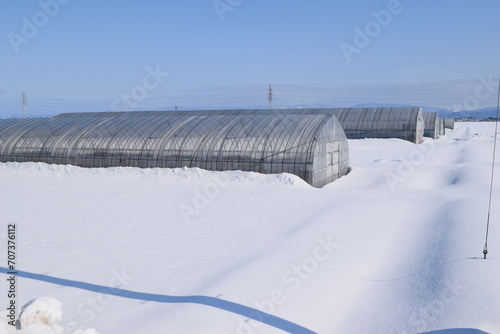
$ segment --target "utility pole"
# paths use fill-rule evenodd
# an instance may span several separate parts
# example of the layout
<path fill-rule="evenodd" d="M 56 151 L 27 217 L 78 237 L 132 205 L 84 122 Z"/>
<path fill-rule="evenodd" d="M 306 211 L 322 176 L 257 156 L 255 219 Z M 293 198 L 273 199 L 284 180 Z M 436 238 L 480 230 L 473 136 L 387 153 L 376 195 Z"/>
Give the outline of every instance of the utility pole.
<path fill-rule="evenodd" d="M 28 99 L 26 94 L 27 93 L 23 92 L 21 97 L 22 111 L 23 118 L 27 118 L 28 117 L 27 112 L 27 103 Z"/>
<path fill-rule="evenodd" d="M 272 91 L 272 87 L 270 83 L 268 91 L 268 108 L 271 109 L 272 109 L 273 95 Z"/>

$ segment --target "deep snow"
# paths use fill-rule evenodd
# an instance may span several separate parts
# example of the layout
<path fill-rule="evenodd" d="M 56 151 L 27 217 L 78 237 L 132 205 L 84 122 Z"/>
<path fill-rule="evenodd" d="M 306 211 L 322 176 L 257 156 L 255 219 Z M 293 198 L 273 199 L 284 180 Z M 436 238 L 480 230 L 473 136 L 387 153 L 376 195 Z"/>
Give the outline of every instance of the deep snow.
<path fill-rule="evenodd" d="M 446 136 L 417 145 L 400 140 L 365 139 L 349 141 L 352 173 L 321 189 L 314 189 L 292 174 L 266 175 L 238 172 L 212 172 L 187 168 L 171 170 L 124 168 L 92 169 L 31 163 L 0 163 L 1 241 L 5 250 L 7 223 L 16 222 L 18 227 L 18 306 L 36 297 L 50 296 L 62 302 L 62 318 L 59 323 L 66 333 L 91 327 L 101 333 L 282 333 L 287 332 L 348 333 L 500 333 L 499 234 L 500 174 L 495 180 L 488 260 L 482 260 L 493 142 L 494 123 L 458 123 Z M 6 266 L 6 251 L 0 251 L 0 267 Z M 7 295 L 7 283 L 1 279 L 0 294 Z"/>

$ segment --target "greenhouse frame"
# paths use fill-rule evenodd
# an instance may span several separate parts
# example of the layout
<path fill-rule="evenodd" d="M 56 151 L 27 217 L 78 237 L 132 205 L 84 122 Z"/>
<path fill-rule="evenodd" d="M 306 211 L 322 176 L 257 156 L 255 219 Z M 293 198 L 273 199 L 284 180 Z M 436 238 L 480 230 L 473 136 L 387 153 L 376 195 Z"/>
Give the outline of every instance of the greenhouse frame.
<path fill-rule="evenodd" d="M 424 112 L 423 114 L 425 125 L 424 137 L 429 137 L 435 139 L 439 138 L 439 137 L 444 129 L 444 121 L 443 124 L 443 130 L 441 130 L 442 126 L 441 127 L 442 121 L 441 123 L 440 118 L 437 113 L 429 112 Z"/>
<path fill-rule="evenodd" d="M 337 117 L 344 128 L 346 135 L 349 139 L 378 138 L 398 138 L 419 144 L 423 142 L 424 130 L 425 126 L 421 108 L 413 107 L 388 108 L 350 108 L 334 109 L 334 113 Z"/>
<path fill-rule="evenodd" d="M 188 113 L 191 115 L 235 115 L 242 114 L 251 115 L 262 114 L 285 115 L 306 115 L 332 114 L 336 116 L 343 128 L 348 139 L 381 138 L 397 138 L 420 144 L 423 140 L 425 126 L 422 114 L 422 109 L 417 107 L 385 107 L 383 108 L 315 108 L 293 109 L 242 109 L 220 110 L 201 110 L 179 111 L 145 111 L 140 113 L 155 115 L 165 113 L 173 115 Z M 81 114 L 64 114 L 68 116 Z"/>
<path fill-rule="evenodd" d="M 186 111 L 169 112 L 130 112 L 61 114 L 50 118 L 28 119 L 0 119 L 0 162 L 41 162 L 59 164 L 68 164 L 84 167 L 101 167 L 124 166 L 149 168 L 156 167 L 170 168 L 183 167 L 195 167 L 220 171 L 231 170 L 252 171 L 266 174 L 285 173 L 295 174 L 314 187 L 321 187 L 348 173 L 349 169 L 349 152 L 345 134 L 336 117 L 330 113 L 308 114 L 238 113 L 205 114 Z"/>
<path fill-rule="evenodd" d="M 440 136 L 443 135 L 445 135 L 445 128 L 446 130 L 445 123 L 445 119 L 442 117 L 438 115 L 439 121 L 439 130 Z"/>

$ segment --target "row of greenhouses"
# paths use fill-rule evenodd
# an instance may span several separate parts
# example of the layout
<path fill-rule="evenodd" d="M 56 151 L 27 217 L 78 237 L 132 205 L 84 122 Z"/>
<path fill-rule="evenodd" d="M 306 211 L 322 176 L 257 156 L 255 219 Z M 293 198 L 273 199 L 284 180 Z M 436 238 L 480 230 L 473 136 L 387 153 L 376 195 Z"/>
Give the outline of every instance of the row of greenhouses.
<path fill-rule="evenodd" d="M 454 120 L 446 120 L 442 117 L 440 117 L 437 113 L 433 113 L 429 112 L 422 115 L 424 116 L 425 128 L 424 136 L 436 139 L 445 134 L 445 128 L 453 128 Z"/>
<path fill-rule="evenodd" d="M 89 168 L 119 166 L 149 168 L 196 167 L 215 171 L 236 170 L 257 172 L 266 174 L 289 173 L 296 175 L 315 187 L 321 187 L 349 173 L 349 152 L 347 139 L 374 138 L 397 138 L 421 144 L 424 135 L 435 138 L 444 131 L 444 120 L 430 117 L 419 108 L 322 108 L 316 109 L 191 110 L 185 111 L 105 112 L 101 113 L 67 113 L 48 118 L 22 119 L 0 119 L 0 162 L 41 162 L 53 164 L 68 164 Z"/>

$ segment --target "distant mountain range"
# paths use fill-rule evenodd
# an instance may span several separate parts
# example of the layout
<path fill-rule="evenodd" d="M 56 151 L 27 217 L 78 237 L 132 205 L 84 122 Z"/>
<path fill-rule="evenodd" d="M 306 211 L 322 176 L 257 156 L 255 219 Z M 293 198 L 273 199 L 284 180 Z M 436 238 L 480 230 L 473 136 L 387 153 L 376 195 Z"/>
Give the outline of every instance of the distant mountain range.
<path fill-rule="evenodd" d="M 496 118 L 497 112 L 497 108 L 495 107 L 491 107 L 489 108 L 485 108 L 476 110 L 468 111 L 456 111 L 442 110 L 438 112 L 439 115 L 446 118 L 458 118 L 471 117 L 477 119 L 479 119 Z"/>

